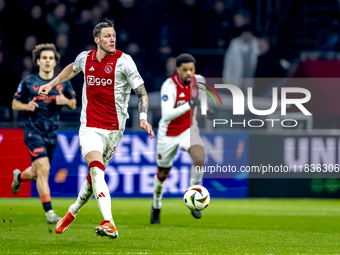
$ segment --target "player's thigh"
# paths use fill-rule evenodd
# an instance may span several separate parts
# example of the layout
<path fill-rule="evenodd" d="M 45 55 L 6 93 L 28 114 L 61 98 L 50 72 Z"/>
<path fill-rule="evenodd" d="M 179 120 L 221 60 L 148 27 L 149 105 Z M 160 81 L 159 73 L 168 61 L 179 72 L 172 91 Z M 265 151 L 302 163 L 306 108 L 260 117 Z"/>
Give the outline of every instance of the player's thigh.
<path fill-rule="evenodd" d="M 121 130 L 106 130 L 103 132 L 102 133 L 102 138 L 104 143 L 103 156 L 103 163 L 105 168 L 107 167 L 112 158 L 121 139 L 123 135 L 124 131 L 124 129 L 119 129 Z"/>
<path fill-rule="evenodd" d="M 48 157 L 42 157 L 33 161 L 32 166 L 32 171 L 37 173 L 37 176 L 43 176 L 46 178 L 48 177 L 50 168 L 50 162 Z"/>
<path fill-rule="evenodd" d="M 179 144 L 179 137 L 163 136 L 161 137 L 157 137 L 157 166 L 164 168 L 168 168 L 172 166 L 173 164 L 173 159 L 177 152 L 177 151 Z"/>
<path fill-rule="evenodd" d="M 191 127 L 193 128 L 188 129 L 181 134 L 180 137 L 180 142 L 179 146 L 182 150 L 187 151 L 189 150 L 189 148 L 195 145 L 199 145 L 203 147 L 203 141 L 199 133 L 199 132 L 198 128 L 195 127 Z"/>
<path fill-rule="evenodd" d="M 81 152 L 85 160 L 87 157 L 88 159 L 93 156 L 93 153 L 89 154 L 89 156 L 86 155 L 90 152 L 94 152 L 95 151 L 100 153 L 100 155 L 103 155 L 104 142 L 103 141 L 101 135 L 96 128 L 80 127 L 79 134 L 79 140 Z M 102 162 L 102 159 L 99 161 Z"/>

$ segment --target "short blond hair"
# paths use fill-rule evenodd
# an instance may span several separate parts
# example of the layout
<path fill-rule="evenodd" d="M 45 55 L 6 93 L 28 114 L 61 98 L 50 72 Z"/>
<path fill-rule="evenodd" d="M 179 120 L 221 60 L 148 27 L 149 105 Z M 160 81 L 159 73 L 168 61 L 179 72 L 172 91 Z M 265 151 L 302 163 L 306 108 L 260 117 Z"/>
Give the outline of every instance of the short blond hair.
<path fill-rule="evenodd" d="M 35 66 L 37 66 L 37 60 L 40 59 L 41 52 L 46 50 L 50 50 L 54 52 L 55 56 L 56 63 L 58 64 L 60 59 L 60 55 L 57 50 L 55 45 L 52 43 L 45 43 L 47 44 L 42 44 L 36 45 L 33 51 L 32 52 L 32 59 Z"/>

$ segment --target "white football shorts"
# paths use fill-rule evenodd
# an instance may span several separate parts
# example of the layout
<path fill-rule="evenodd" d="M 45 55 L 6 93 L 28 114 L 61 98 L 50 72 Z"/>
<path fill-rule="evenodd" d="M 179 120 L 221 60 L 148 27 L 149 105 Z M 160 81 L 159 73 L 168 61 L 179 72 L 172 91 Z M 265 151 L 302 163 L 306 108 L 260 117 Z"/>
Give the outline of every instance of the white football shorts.
<path fill-rule="evenodd" d="M 173 159 L 176 154 L 179 146 L 183 151 L 188 151 L 189 148 L 194 145 L 201 145 L 203 148 L 203 143 L 202 139 L 199 134 L 199 131 L 197 127 L 191 127 L 186 130 L 178 136 L 168 136 L 160 134 L 157 135 L 157 165 L 161 167 L 171 167 L 173 164 Z"/>
<path fill-rule="evenodd" d="M 123 135 L 124 129 L 116 130 L 109 130 L 90 127 L 85 127 L 81 126 L 79 131 L 79 135 L 80 149 L 84 158 L 88 152 L 93 151 L 98 151 L 102 154 L 103 158 L 103 163 L 105 168 L 107 167 Z"/>

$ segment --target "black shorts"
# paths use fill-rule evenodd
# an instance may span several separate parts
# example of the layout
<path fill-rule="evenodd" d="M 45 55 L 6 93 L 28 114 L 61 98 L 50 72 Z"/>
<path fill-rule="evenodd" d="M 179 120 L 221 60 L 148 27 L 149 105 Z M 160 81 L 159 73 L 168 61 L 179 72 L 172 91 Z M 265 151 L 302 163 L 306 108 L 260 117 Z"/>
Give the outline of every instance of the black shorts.
<path fill-rule="evenodd" d="M 26 146 L 27 147 L 32 160 L 32 162 L 37 159 L 40 158 L 44 157 L 48 157 L 50 162 L 52 161 L 54 152 L 55 152 L 57 145 L 57 132 L 50 133 L 48 136 L 44 136 L 34 130 L 28 128 L 24 128 L 24 139 Z"/>

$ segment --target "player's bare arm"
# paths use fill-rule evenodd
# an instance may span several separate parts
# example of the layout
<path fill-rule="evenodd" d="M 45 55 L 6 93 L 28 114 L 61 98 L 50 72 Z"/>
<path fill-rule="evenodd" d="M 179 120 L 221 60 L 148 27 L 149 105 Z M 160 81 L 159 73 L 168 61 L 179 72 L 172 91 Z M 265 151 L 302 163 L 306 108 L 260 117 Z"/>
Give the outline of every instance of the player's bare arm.
<path fill-rule="evenodd" d="M 148 110 L 148 98 L 146 90 L 144 84 L 143 84 L 139 86 L 134 90 L 135 92 L 138 97 L 138 110 L 140 114 L 143 113 L 146 115 Z M 140 123 L 141 128 L 145 129 L 150 135 L 150 139 L 155 138 L 155 136 L 151 126 L 146 120 L 147 119 L 142 119 L 141 118 Z"/>
<path fill-rule="evenodd" d="M 36 100 L 34 97 L 31 101 L 26 104 L 19 101 L 20 100 L 13 99 L 12 104 L 12 108 L 13 110 L 22 111 L 36 111 L 34 110 L 40 106 L 35 102 Z"/>
<path fill-rule="evenodd" d="M 64 68 L 60 74 L 50 82 L 44 85 L 39 88 L 39 95 L 44 96 L 48 95 L 49 91 L 55 86 L 58 84 L 65 82 L 69 80 L 79 73 L 79 71 L 74 71 L 73 68 L 73 64 L 75 63 L 72 63 L 70 64 Z"/>

